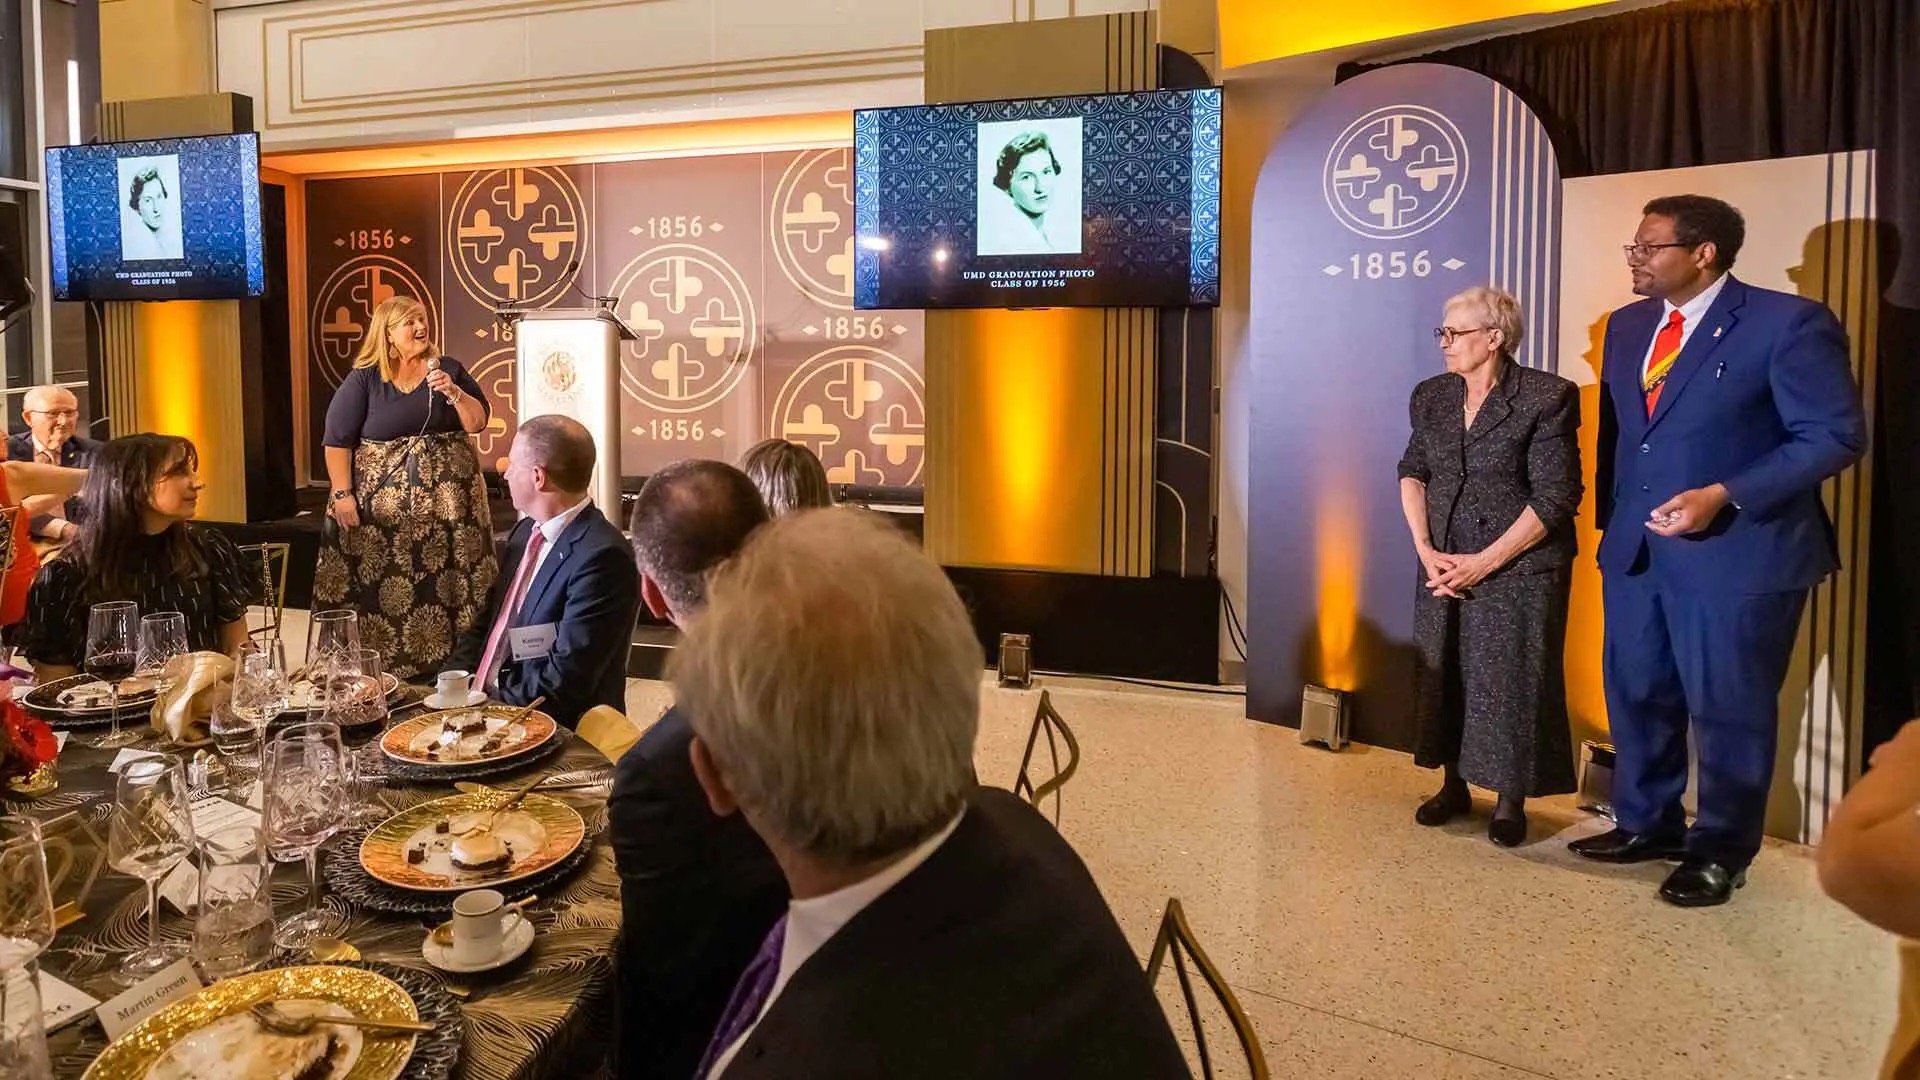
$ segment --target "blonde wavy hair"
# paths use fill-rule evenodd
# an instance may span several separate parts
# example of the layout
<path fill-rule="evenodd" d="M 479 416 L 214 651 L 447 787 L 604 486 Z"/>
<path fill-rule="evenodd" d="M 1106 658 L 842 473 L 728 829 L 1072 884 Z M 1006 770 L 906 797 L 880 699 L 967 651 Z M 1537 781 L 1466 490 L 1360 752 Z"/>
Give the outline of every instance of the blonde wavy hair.
<path fill-rule="evenodd" d="M 426 313 L 425 305 L 413 297 L 397 295 L 379 303 L 371 313 L 368 326 L 353 363 L 354 369 L 378 367 L 382 381 L 390 383 L 394 380 L 399 356 L 390 343 L 391 330 L 408 320 L 415 312 Z M 437 349 L 430 341 L 425 358 L 437 355 Z"/>

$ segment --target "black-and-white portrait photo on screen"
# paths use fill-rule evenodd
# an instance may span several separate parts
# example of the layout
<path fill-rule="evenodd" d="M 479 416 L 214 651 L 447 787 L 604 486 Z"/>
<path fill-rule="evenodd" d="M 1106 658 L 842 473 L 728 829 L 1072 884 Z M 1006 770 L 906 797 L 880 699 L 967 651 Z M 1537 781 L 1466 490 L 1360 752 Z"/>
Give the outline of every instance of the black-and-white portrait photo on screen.
<path fill-rule="evenodd" d="M 181 211 L 182 201 L 179 179 L 179 158 L 173 155 L 119 158 L 117 162 L 121 203 L 121 250 L 123 261 L 176 260 L 184 257 Z"/>
<path fill-rule="evenodd" d="M 1079 254 L 1082 250 L 1082 154 L 1083 138 L 1081 117 L 983 122 L 978 125 L 977 256 Z"/>

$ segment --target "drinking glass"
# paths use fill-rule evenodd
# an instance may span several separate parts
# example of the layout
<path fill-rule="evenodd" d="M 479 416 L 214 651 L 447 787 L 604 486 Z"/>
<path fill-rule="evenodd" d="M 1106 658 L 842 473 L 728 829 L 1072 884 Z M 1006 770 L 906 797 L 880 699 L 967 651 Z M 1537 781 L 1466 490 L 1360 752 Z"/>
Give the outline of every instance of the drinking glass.
<path fill-rule="evenodd" d="M 108 853 L 110 866 L 145 882 L 148 905 L 148 947 L 128 955 L 119 966 L 119 976 L 129 985 L 162 969 L 185 954 L 183 943 L 160 943 L 158 883 L 184 859 L 194 846 L 189 787 L 183 762 L 178 755 L 165 754 L 128 763 L 119 774 L 109 828 Z"/>
<path fill-rule="evenodd" d="M 87 673 L 107 683 L 110 690 L 111 730 L 93 742 L 95 748 L 114 749 L 129 745 L 141 739 L 140 731 L 122 731 L 119 721 L 119 683 L 133 674 L 137 663 L 136 625 L 138 618 L 138 605 L 128 600 L 96 604 L 90 608 L 84 666 Z"/>
<path fill-rule="evenodd" d="M 30 1080 L 52 1080 L 51 1064 L 42 1023 L 34 959 L 53 939 L 55 928 L 43 843 L 37 821 L 22 817 L 0 817 L 0 1076 Z"/>
<path fill-rule="evenodd" d="M 143 616 L 140 621 L 135 675 L 152 681 L 158 695 L 164 696 L 170 689 L 178 671 L 178 660 L 189 652 L 185 615 L 179 612 L 161 612 Z"/>
<path fill-rule="evenodd" d="M 340 828 L 348 774 L 338 726 L 324 721 L 294 724 L 268 742 L 265 753 L 263 803 L 270 855 L 278 862 L 304 861 L 309 886 L 305 911 L 281 920 L 275 931 L 274 942 L 287 949 L 307 949 L 324 924 L 318 906 L 317 851 Z"/>
<path fill-rule="evenodd" d="M 274 946 L 274 927 L 269 876 L 271 868 L 266 837 L 261 826 L 246 824 L 222 827 L 199 841 L 200 875 L 192 956 L 209 982 L 253 971 L 270 961 Z"/>
<path fill-rule="evenodd" d="M 331 609 L 315 613 L 311 620 L 306 661 L 307 677 L 315 682 L 317 693 L 321 681 L 329 672 L 329 663 L 336 656 L 349 658 L 360 646 L 357 612 L 346 609 Z"/>
<path fill-rule="evenodd" d="M 325 685 L 325 694 L 320 704 L 320 719 L 336 723 L 344 729 L 372 726 L 384 727 L 388 713 L 381 672 L 381 654 L 375 649 L 362 648 L 353 650 L 352 655 L 340 654 L 331 659 Z"/>
<path fill-rule="evenodd" d="M 22 817 L 0 817 L 0 971 L 22 966 L 33 959 L 52 941 L 55 931 L 52 901 L 43 842 L 38 822 Z"/>

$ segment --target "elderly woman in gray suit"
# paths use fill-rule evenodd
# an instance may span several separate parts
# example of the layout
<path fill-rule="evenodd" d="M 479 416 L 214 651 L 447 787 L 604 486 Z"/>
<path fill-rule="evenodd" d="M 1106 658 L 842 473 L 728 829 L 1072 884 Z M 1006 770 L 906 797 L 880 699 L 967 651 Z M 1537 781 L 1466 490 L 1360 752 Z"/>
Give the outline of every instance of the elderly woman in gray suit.
<path fill-rule="evenodd" d="M 1576 434 L 1579 421 L 1579 394 L 1573 382 L 1512 360 L 1523 331 L 1519 305 L 1506 291 L 1478 286 L 1457 295 L 1444 308 L 1444 324 L 1435 330 L 1448 370 L 1417 385 L 1410 400 L 1411 437 L 1398 469 L 1402 506 L 1422 570 L 1415 602 L 1416 696 L 1419 731 L 1416 764 L 1444 769 L 1444 786 L 1415 813 L 1421 825 L 1438 826 L 1472 809 L 1469 783 L 1498 795 L 1488 837 L 1500 846 L 1513 847 L 1526 839 L 1525 799 L 1574 790 L 1571 738 L 1564 693 L 1563 655 L 1575 537 L 1572 524 L 1583 491 Z"/>

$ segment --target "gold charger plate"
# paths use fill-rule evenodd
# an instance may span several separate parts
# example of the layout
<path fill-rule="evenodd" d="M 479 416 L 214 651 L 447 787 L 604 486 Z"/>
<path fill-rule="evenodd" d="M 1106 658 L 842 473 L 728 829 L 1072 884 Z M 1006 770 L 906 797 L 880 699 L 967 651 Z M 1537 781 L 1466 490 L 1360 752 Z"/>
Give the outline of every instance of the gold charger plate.
<path fill-rule="evenodd" d="M 107 1047 L 87 1069 L 83 1080 L 142 1080 L 162 1054 L 186 1036 L 226 1016 L 243 1012 L 257 1002 L 304 998 L 335 1002 L 363 1019 L 418 1021 L 418 1012 L 408 992 L 391 980 L 370 970 L 326 965 L 312 965 L 269 970 L 222 980 L 152 1015 Z M 365 1038 L 360 1055 L 345 1080 L 393 1080 L 402 1072 L 414 1052 L 415 1035 Z"/>
<path fill-rule="evenodd" d="M 468 708 L 443 710 L 425 713 L 393 726 L 382 736 L 381 749 L 386 756 L 395 760 L 428 767 L 441 766 L 455 767 L 503 761 L 523 756 L 541 748 L 557 735 L 558 725 L 549 714 L 535 710 L 516 722 L 522 733 L 491 753 L 459 758 L 431 758 L 411 748 L 419 734 L 440 729 L 445 719 L 466 714 L 478 714 L 505 719 L 522 713 L 522 707 L 501 705 L 482 705 Z"/>
<path fill-rule="evenodd" d="M 498 886 L 533 876 L 562 862 L 585 841 L 586 824 L 578 812 L 563 802 L 539 794 L 528 795 L 516 809 L 501 812 L 492 832 L 510 839 L 537 834 L 535 843 L 523 843 L 507 867 L 487 872 L 437 871 L 441 858 L 417 865 L 408 862 L 408 847 L 434 835 L 436 823 L 489 812 L 511 799 L 510 792 L 492 790 L 453 796 L 419 804 L 390 817 L 367 834 L 360 847 L 360 864 L 376 881 L 419 892 L 446 893 Z"/>

